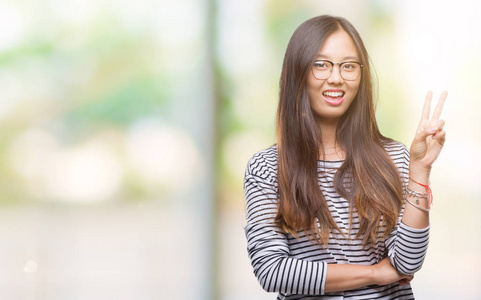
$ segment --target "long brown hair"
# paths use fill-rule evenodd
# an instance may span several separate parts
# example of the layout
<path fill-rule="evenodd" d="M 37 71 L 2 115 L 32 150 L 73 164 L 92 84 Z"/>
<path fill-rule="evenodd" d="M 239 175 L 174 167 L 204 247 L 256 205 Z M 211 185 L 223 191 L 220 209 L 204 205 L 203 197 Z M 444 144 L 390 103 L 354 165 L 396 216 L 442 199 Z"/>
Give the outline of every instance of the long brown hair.
<path fill-rule="evenodd" d="M 285 54 L 280 82 L 280 96 L 277 115 L 278 179 L 278 211 L 275 223 L 286 232 L 296 235 L 298 230 L 304 231 L 309 237 L 313 237 L 321 245 L 327 245 L 330 233 L 341 232 L 330 213 L 324 196 L 319 186 L 317 176 L 318 159 L 322 148 L 322 134 L 311 108 L 306 87 L 307 78 L 319 50 L 328 37 L 336 31 L 342 30 L 349 34 L 355 45 L 363 68 L 358 92 L 346 113 L 341 117 L 336 134 L 337 141 L 346 153 L 345 161 L 336 174 L 334 180 L 334 186 L 339 195 L 349 200 L 351 209 L 351 221 L 353 211 L 357 210 L 360 224 L 356 238 L 362 238 L 365 245 L 376 242 L 381 226 L 385 226 L 384 239 L 396 224 L 402 204 L 402 186 L 399 173 L 382 145 L 390 140 L 380 133 L 375 117 L 372 83 L 368 55 L 361 38 L 355 28 L 346 19 L 329 16 L 320 16 L 308 20 L 297 28 L 290 40 Z"/>

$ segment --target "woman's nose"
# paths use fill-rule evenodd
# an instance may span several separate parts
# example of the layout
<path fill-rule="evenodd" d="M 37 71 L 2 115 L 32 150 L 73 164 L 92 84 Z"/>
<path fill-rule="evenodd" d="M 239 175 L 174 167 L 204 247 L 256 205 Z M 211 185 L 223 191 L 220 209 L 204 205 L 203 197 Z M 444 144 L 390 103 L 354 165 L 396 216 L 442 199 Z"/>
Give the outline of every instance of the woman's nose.
<path fill-rule="evenodd" d="M 340 69 L 339 66 L 334 65 L 331 74 L 327 81 L 331 84 L 337 84 L 342 83 L 342 79 L 343 80 L 340 73 Z"/>

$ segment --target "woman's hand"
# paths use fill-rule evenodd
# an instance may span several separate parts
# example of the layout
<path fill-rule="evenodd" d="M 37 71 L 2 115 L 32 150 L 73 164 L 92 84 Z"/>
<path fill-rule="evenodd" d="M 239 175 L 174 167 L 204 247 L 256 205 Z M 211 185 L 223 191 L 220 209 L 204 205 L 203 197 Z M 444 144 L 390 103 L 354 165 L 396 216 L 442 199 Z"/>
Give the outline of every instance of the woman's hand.
<path fill-rule="evenodd" d="M 404 285 L 408 284 L 415 277 L 412 275 L 403 275 L 397 272 L 391 264 L 389 258 L 387 257 L 382 259 L 379 263 L 373 266 L 374 270 L 374 278 L 375 284 L 380 285 L 385 285 L 390 284 L 397 281 L 400 285 Z"/>
<path fill-rule="evenodd" d="M 426 96 L 422 114 L 421 120 L 418 126 L 416 134 L 410 148 L 410 156 L 411 164 L 426 170 L 429 171 L 432 165 L 439 155 L 445 142 L 445 137 L 446 133 L 443 129 L 445 122 L 439 119 L 448 93 L 445 90 L 442 94 L 430 120 L 430 112 L 432 95 L 432 91 L 429 91 Z"/>

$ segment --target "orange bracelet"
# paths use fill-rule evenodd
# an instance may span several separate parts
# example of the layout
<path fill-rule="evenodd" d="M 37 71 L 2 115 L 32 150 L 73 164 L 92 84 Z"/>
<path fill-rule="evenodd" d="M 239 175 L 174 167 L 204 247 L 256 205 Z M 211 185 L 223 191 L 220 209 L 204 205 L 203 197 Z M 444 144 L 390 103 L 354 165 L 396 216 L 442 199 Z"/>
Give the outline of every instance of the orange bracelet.
<path fill-rule="evenodd" d="M 431 188 L 430 189 L 429 184 L 424 184 L 420 183 L 413 179 L 409 176 L 409 179 L 413 181 L 415 183 L 427 189 L 429 200 L 429 208 L 430 210 L 432 203 L 433 205 L 433 196 Z"/>

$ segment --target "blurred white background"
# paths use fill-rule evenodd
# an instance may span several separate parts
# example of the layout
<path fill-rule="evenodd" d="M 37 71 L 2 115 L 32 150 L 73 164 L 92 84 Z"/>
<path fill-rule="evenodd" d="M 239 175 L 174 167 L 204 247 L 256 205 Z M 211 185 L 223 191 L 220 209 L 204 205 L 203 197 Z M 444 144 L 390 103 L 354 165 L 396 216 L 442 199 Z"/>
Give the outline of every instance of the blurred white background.
<path fill-rule="evenodd" d="M 434 167 L 431 178 L 435 204 L 431 216 L 431 239 L 427 259 L 412 283 L 417 299 L 479 299 L 481 294 L 481 218 L 481 159 L 477 156 L 481 149 L 481 56 L 481 4 L 474 0 L 452 2 L 367 0 L 363 1 L 211 0 L 141 0 L 135 1 L 95 0 L 4 0 L 0 6 L 0 132 L 0 299 L 275 299 L 275 295 L 264 292 L 255 279 L 247 255 L 244 231 L 244 201 L 242 182 L 247 160 L 256 152 L 275 143 L 275 117 L 279 79 L 284 52 L 291 34 L 304 20 L 323 13 L 346 17 L 358 29 L 370 54 L 377 78 L 377 114 L 382 133 L 409 146 L 419 119 L 426 91 L 432 89 L 436 100 L 444 89 L 450 91 L 442 117 L 446 120 L 447 143 Z"/>

